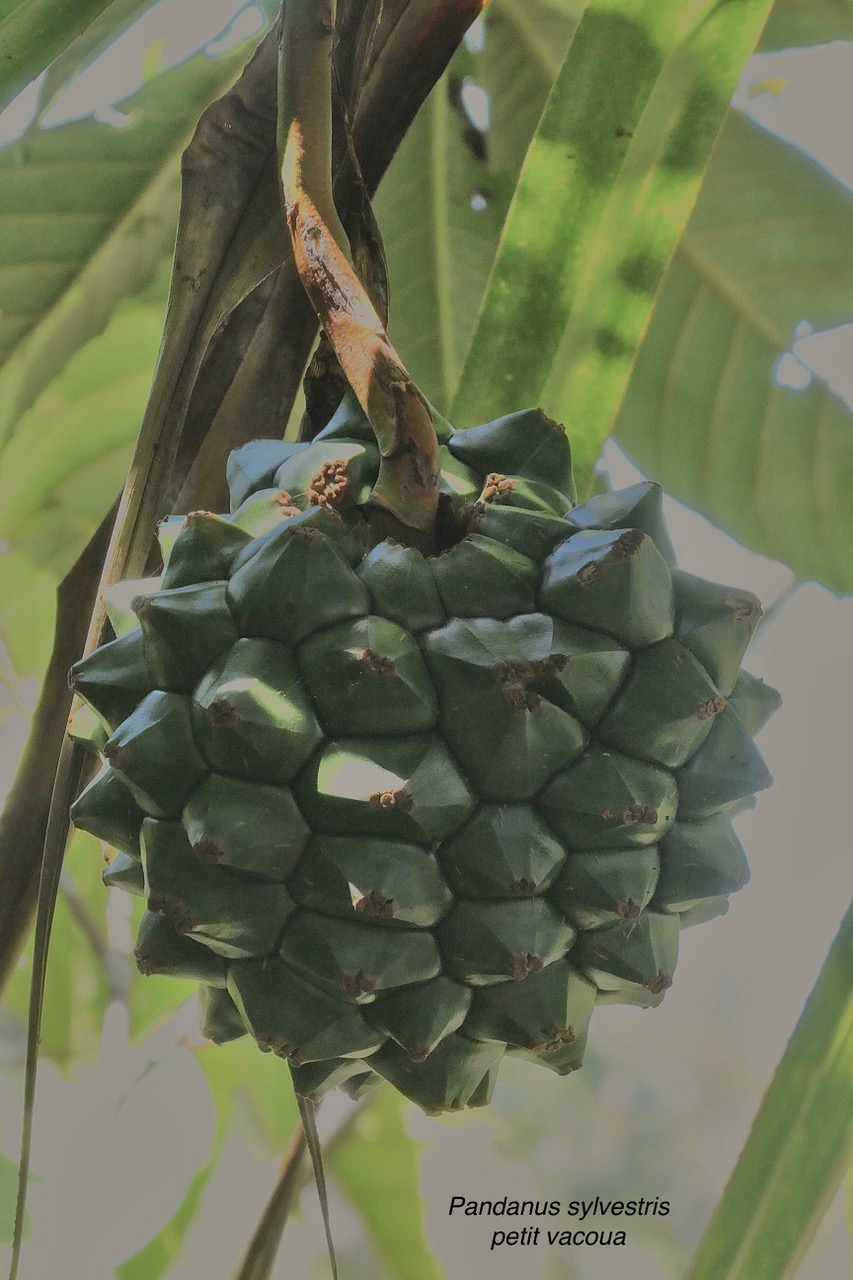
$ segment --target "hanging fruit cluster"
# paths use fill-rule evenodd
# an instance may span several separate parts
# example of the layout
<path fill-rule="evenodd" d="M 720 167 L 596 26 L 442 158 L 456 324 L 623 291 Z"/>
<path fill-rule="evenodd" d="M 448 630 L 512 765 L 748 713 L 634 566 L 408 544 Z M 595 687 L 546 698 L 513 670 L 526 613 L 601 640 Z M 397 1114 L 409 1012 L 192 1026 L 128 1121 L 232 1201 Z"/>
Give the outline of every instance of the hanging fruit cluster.
<path fill-rule="evenodd" d="M 205 1034 L 219 1042 L 245 1034 L 290 1060 L 298 1090 L 316 1096 L 339 1083 L 355 1097 L 384 1078 L 429 1112 L 487 1103 L 504 1053 L 566 1073 L 580 1065 L 595 1003 L 659 1004 L 672 978 L 681 927 L 720 914 L 749 873 L 731 820 L 771 779 L 751 739 L 777 705 L 777 695 L 739 667 L 761 611 L 755 598 L 677 570 L 655 485 L 641 484 L 575 505 L 569 449 L 563 429 L 535 410 L 455 433 L 439 425 L 440 493 L 435 554 L 371 535 L 365 514 L 381 463 L 372 427 L 350 394 L 311 444 L 258 441 L 232 453 L 228 469 L 232 514 L 195 513 L 162 526 L 163 578 L 125 585 L 113 593 L 109 614 L 117 637 L 73 668 L 72 685 L 98 719 L 75 730 L 98 745 L 105 765 L 74 805 L 74 822 L 119 850 L 104 880 L 147 898 L 135 954 L 141 971 L 198 980 Z"/>

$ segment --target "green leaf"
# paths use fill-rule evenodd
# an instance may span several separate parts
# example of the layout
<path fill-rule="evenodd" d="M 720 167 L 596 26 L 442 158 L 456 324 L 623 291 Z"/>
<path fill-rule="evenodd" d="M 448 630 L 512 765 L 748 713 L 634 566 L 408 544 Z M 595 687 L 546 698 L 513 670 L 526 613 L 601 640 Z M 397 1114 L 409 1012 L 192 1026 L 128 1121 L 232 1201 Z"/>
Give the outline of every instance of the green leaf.
<path fill-rule="evenodd" d="M 410 128 L 373 203 L 385 245 L 391 284 L 391 337 L 416 381 L 433 405 L 445 413 L 453 396 L 478 313 L 517 176 L 529 142 L 585 0 L 492 0 L 484 12 L 485 30 L 483 52 L 460 51 Z M 459 91 L 469 78 L 488 94 L 489 126 L 481 136 L 466 118 Z"/>
<path fill-rule="evenodd" d="M 798 323 L 806 319 L 819 331 L 853 319 L 853 270 L 848 249 L 853 235 L 853 199 L 816 164 L 734 113 L 711 163 L 700 200 L 664 282 L 615 429 L 620 442 L 641 467 L 674 494 L 756 550 L 786 562 L 801 578 L 816 578 L 837 592 L 853 588 L 853 519 L 849 499 L 853 477 L 853 417 L 822 380 L 814 377 L 806 389 L 796 390 L 773 381 L 779 358 L 790 349 Z"/>
<path fill-rule="evenodd" d="M 244 1098 L 248 1103 L 253 1124 L 271 1153 L 281 1153 L 298 1121 L 298 1111 L 287 1065 L 273 1054 L 260 1052 L 254 1040 L 248 1036 L 222 1045 L 206 1045 L 196 1050 L 196 1057 L 206 1074 L 221 1123 L 226 1126 L 230 1123 L 237 1101 Z"/>
<path fill-rule="evenodd" d="M 202 1197 L 216 1165 L 216 1159 L 212 1158 L 194 1175 L 179 1207 L 170 1221 L 144 1248 L 116 1268 L 116 1280 L 160 1280 L 179 1253 L 187 1233 L 194 1221 L 202 1201 Z"/>
<path fill-rule="evenodd" d="M 109 998 L 106 976 L 101 961 L 80 929 L 64 897 L 60 896 L 53 924 L 52 945 L 48 963 L 41 1040 L 41 1054 L 66 1069 L 79 1057 L 96 1053 L 99 1042 L 103 1017 Z M 98 841 L 84 833 L 76 833 L 69 849 L 67 871 L 72 876 L 76 889 L 98 927 L 103 928 L 105 896 L 100 879 L 102 864 Z M 5 996 L 8 1008 L 26 1025 L 32 967 L 32 946 L 31 942 L 24 955 L 24 961 L 10 979 Z"/>
<path fill-rule="evenodd" d="M 111 0 L 76 0 L 71 4 L 63 3 L 57 4 L 56 0 L 4 0 L 0 8 L 0 111 L 9 102 L 100 15 L 111 6 Z"/>
<path fill-rule="evenodd" d="M 490 124 L 487 137 L 489 165 L 496 170 L 517 175 L 553 83 L 559 72 L 573 33 L 581 17 L 586 0 L 563 0 L 557 6 L 547 0 L 492 0 L 484 12 L 485 34 L 483 53 L 478 60 L 477 79 L 490 95 Z"/>
<path fill-rule="evenodd" d="M 19 421 L 14 435 L 0 454 L 0 536 L 27 557 L 29 564 L 61 578 L 85 545 L 123 481 L 149 389 L 165 308 L 165 287 L 160 298 L 143 303 L 132 301 L 120 305 L 102 333 L 88 342 L 70 361 Z"/>
<path fill-rule="evenodd" d="M 792 47 L 811 46 L 836 40 L 853 40 L 853 3 L 849 0 L 777 0 L 762 37 L 759 47 L 762 52 Z"/>
<path fill-rule="evenodd" d="M 853 971 L 853 905 L 848 910 L 817 981 L 763 1101 L 749 1136 L 687 1280 L 790 1280 L 843 1175 L 853 1148 L 853 994 L 849 977 Z"/>
<path fill-rule="evenodd" d="M 462 116 L 450 105 L 446 75 L 434 90 L 412 125 L 375 200 L 375 210 L 383 235 L 392 287 L 390 334 L 417 384 L 440 412 L 447 409 L 461 369 L 461 359 L 469 341 L 509 201 L 509 183 L 490 169 L 465 145 Z M 486 207 L 474 208 L 478 195 Z"/>
<path fill-rule="evenodd" d="M 0 361 L 0 440 L 6 436 L 75 352 L 103 328 L 119 300 L 142 289 L 173 245 L 178 202 L 180 157 L 201 108 L 232 82 L 249 49 L 245 43 L 219 59 L 200 55 L 152 80 L 122 105 L 131 122 L 126 129 L 113 129 L 90 118 L 47 130 L 32 128 L 23 139 L 0 150 Z"/>
<path fill-rule="evenodd" d="M 9 650 L 10 657 L 17 672 L 22 676 L 33 674 L 41 675 L 46 668 L 52 647 L 52 633 L 56 607 L 56 583 L 53 575 L 35 568 L 29 558 L 10 547 L 0 558 L 0 633 Z"/>
<path fill-rule="evenodd" d="M 406 1133 L 405 1116 L 408 1105 L 394 1090 L 383 1086 L 365 1111 L 356 1119 L 351 1136 L 337 1149 L 329 1162 L 330 1173 L 359 1213 L 390 1280 L 438 1280 L 440 1272 L 426 1239 L 424 1224 L 424 1206 L 419 1183 L 418 1144 Z"/>
<path fill-rule="evenodd" d="M 770 5 L 767 0 L 747 0 L 735 5 L 705 0 L 686 11 L 678 0 L 592 0 L 584 13 L 526 159 L 450 417 L 466 426 L 538 402 L 551 416 L 567 419 L 583 481 L 587 478 L 622 398 L 635 352 L 647 324 L 657 284 L 691 210 L 707 158 L 743 64 L 758 36 Z"/>
<path fill-rule="evenodd" d="M 197 991 L 197 983 L 187 980 L 155 975 L 148 977 L 134 975 L 130 987 L 128 999 L 131 1033 L 135 1039 L 142 1039 L 173 1016 L 184 1002 L 193 997 Z"/>

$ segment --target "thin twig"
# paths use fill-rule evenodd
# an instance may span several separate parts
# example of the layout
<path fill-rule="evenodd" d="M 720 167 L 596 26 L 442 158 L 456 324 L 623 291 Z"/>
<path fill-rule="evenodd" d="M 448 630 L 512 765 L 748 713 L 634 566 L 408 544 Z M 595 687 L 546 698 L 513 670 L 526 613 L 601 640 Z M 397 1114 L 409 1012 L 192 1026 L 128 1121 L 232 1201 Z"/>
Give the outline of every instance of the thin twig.
<path fill-rule="evenodd" d="M 302 1175 L 307 1146 L 306 1136 L 302 1124 L 298 1122 L 288 1143 L 275 1187 L 244 1253 L 233 1274 L 233 1280 L 265 1280 L 270 1274 L 277 1254 L 285 1224 L 300 1189 L 304 1182 Z"/>
<path fill-rule="evenodd" d="M 304 1130 L 301 1122 L 296 1125 L 289 1141 L 275 1186 L 254 1233 L 230 1280 L 267 1280 L 274 1262 L 287 1219 L 301 1191 L 312 1178 L 305 1162 L 306 1146 Z M 324 1144 L 325 1155 L 330 1156 L 349 1135 L 356 1122 L 373 1100 L 373 1095 L 356 1103 Z"/>

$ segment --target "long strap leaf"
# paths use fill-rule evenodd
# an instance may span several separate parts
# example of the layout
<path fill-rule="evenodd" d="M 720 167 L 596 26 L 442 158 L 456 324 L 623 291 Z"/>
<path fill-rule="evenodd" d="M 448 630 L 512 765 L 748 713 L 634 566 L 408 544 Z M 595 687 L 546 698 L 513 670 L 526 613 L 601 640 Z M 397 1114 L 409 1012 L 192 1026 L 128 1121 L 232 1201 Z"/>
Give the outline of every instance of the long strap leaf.
<path fill-rule="evenodd" d="M 30 988 L 23 1122 L 15 1219 L 9 1280 L 16 1280 L 19 1268 L 23 1239 L 30 1161 L 45 982 L 50 939 L 64 851 L 68 836 L 68 796 L 77 793 L 84 764 L 84 751 L 67 738 L 61 752 L 45 843 L 45 855 L 42 866 L 34 945 L 33 969 Z"/>
<path fill-rule="evenodd" d="M 331 1228 L 328 1199 L 321 1145 L 316 1124 L 316 1104 L 314 1100 L 297 1093 L 297 1104 L 310 1157 L 322 1215 L 332 1280 L 338 1280 L 337 1264 Z"/>
<path fill-rule="evenodd" d="M 0 17 L 0 47 L 4 51 L 0 66 L 0 111 L 37 76 L 109 7 L 111 0 L 78 0 L 72 5 L 58 5 L 52 0 L 8 0 Z"/>
<path fill-rule="evenodd" d="M 589 0 L 526 156 L 450 415 L 459 425 L 468 426 L 504 414 L 508 408 L 540 403 L 547 413 L 568 423 L 581 481 L 587 480 L 624 394 L 635 353 L 648 323 L 657 286 L 693 206 L 707 159 L 743 65 L 760 34 L 772 0 L 696 0 Z"/>
<path fill-rule="evenodd" d="M 853 1149 L 853 904 L 843 919 L 824 965 L 762 1103 L 747 1140 L 687 1280 L 791 1280 L 839 1184 Z"/>

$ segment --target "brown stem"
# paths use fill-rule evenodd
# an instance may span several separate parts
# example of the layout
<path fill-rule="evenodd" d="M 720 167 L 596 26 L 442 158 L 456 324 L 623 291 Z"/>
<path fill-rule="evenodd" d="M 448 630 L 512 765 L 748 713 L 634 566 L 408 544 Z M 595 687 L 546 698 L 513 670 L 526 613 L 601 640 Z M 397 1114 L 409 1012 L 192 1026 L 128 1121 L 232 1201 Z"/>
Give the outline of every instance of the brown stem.
<path fill-rule="evenodd" d="M 231 1280 L 269 1280 L 287 1219 L 299 1193 L 311 1178 L 305 1161 L 306 1139 L 302 1122 L 297 1122 L 287 1146 L 274 1189 Z M 356 1121 L 373 1099 L 369 1098 L 366 1102 L 357 1103 L 339 1126 L 324 1143 L 324 1152 L 329 1157 L 349 1135 Z"/>
<path fill-rule="evenodd" d="M 431 545 L 438 502 L 439 457 L 438 443 L 430 411 L 385 333 L 384 327 L 349 259 L 347 242 L 333 201 L 331 172 L 332 70 L 334 11 L 332 0 L 290 0 L 283 19 L 279 87 L 279 144 L 282 155 L 281 178 L 288 225 L 300 278 L 338 357 L 339 362 L 375 432 L 380 452 L 380 473 L 368 502 L 389 514 L 406 533 L 405 540 L 423 546 Z"/>
<path fill-rule="evenodd" d="M 265 1280 L 271 1273 L 286 1221 L 303 1181 L 302 1175 L 307 1145 L 303 1128 L 300 1122 L 295 1128 L 285 1152 L 276 1185 L 241 1259 L 232 1275 L 232 1280 Z"/>

